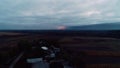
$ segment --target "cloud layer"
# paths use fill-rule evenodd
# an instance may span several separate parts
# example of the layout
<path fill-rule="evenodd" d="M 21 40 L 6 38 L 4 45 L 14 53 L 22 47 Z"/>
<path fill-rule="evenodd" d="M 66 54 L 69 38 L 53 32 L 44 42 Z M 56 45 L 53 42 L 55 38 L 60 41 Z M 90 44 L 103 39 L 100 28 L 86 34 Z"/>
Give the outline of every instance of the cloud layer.
<path fill-rule="evenodd" d="M 9 26 L 10 24 L 11 28 L 13 25 L 13 29 L 17 27 L 18 26 L 22 28 L 25 26 L 25 27 L 30 28 L 32 29 L 37 27 L 37 29 L 42 29 L 40 28 L 46 29 L 44 28 L 48 27 L 48 29 L 53 28 L 55 28 L 61 25 L 69 26 L 72 25 L 80 25 L 97 24 L 101 23 L 108 22 L 120 21 L 120 17 L 119 19 L 120 14 L 120 10 L 119 6 L 120 2 L 119 0 L 1 0 L 0 3 L 0 25 L 4 23 L 4 26 Z M 4 27 L 3 28 L 4 30 Z"/>

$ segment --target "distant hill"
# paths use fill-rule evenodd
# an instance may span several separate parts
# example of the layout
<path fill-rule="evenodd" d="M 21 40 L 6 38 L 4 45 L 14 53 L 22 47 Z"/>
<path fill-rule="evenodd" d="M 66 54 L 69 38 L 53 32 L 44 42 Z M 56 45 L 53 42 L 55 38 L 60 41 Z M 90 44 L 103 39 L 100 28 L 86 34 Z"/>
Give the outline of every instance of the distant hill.
<path fill-rule="evenodd" d="M 78 26 L 70 26 L 66 28 L 69 30 L 120 30 L 120 22 L 116 22 L 118 23 L 111 23 L 97 24 L 90 25 Z"/>

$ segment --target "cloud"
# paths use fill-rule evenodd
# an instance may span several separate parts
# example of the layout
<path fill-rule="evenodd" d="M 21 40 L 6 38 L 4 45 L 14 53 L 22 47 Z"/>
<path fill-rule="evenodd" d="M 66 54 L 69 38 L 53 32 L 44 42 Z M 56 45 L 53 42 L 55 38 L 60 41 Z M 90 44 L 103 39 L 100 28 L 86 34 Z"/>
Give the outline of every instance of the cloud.
<path fill-rule="evenodd" d="M 40 25 L 45 23 L 47 26 L 50 25 L 55 25 L 53 24 L 62 25 L 68 25 L 66 26 L 73 25 L 83 25 L 96 23 L 97 24 L 101 23 L 101 21 L 104 22 L 110 22 L 109 19 L 112 19 L 113 21 L 119 21 L 118 19 L 120 15 L 120 11 L 119 7 L 120 1 L 118 0 L 1 0 L 0 3 L 1 8 L 0 9 L 0 17 L 1 21 L 0 22 L 15 24 L 19 26 L 20 25 L 29 25 L 27 26 L 34 25 Z M 117 17 L 117 20 L 116 19 Z"/>
<path fill-rule="evenodd" d="M 111 17 L 115 16 L 115 13 L 112 12 L 108 13 L 110 12 L 106 13 L 106 16 Z"/>
<path fill-rule="evenodd" d="M 90 17 L 94 15 L 98 15 L 97 16 L 101 15 L 101 11 L 94 10 L 90 10 L 92 11 L 88 11 L 81 14 L 86 17 Z"/>

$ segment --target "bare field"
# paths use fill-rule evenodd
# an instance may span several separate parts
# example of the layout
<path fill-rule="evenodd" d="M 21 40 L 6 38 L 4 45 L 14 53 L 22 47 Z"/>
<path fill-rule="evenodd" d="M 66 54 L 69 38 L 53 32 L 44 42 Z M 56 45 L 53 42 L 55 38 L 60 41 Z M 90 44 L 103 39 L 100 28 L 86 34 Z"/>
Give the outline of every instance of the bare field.
<path fill-rule="evenodd" d="M 17 35 L 21 35 L 21 33 L 17 33 L 7 32 L 0 32 L 0 36 L 7 35 L 11 36 L 12 34 L 12 36 Z"/>
<path fill-rule="evenodd" d="M 50 36 L 42 35 L 31 35 L 21 36 L 20 37 L 18 32 L 18 34 L 12 34 L 12 33 L 9 35 L 13 35 L 13 36 L 13 37 L 8 38 L 5 38 L 3 42 L 0 42 L 1 43 L 0 46 L 1 49 L 0 50 L 1 51 L 0 54 L 4 55 L 5 56 L 9 57 L 9 55 L 14 54 L 12 55 L 16 54 L 18 48 L 17 45 L 20 40 L 27 40 L 31 42 L 31 41 L 35 40 L 44 39 L 52 43 L 55 43 L 52 45 L 60 46 L 63 50 L 63 52 L 68 53 L 72 56 L 76 56 L 81 54 L 80 53 L 81 51 L 85 53 L 85 54 L 90 57 L 84 59 L 86 59 L 86 62 L 90 62 L 87 64 L 87 66 L 91 66 L 91 68 L 96 68 L 97 65 L 98 67 L 100 63 L 98 63 L 103 61 L 103 64 L 113 64 L 113 63 L 116 64 L 120 63 L 120 62 L 117 62 L 120 60 L 119 56 L 120 58 L 120 40 L 115 38 L 93 37 L 84 37 L 78 36 L 80 37 L 76 36 L 52 36 L 48 35 Z M 14 38 L 14 35 L 18 35 L 18 36 L 15 37 Z M 104 67 L 100 67 L 103 68 L 107 66 L 102 66 Z M 115 66 L 113 65 L 113 68 L 117 65 L 115 65 Z M 107 59 L 103 59 L 105 58 L 107 57 Z M 3 32 L 1 35 L 4 34 Z M 94 64 L 96 63 L 97 61 L 97 63 L 98 64 Z M 88 64 L 91 63 L 93 64 Z M 112 62 L 113 61 L 115 62 Z M 104 63 L 105 62 L 107 63 Z"/>

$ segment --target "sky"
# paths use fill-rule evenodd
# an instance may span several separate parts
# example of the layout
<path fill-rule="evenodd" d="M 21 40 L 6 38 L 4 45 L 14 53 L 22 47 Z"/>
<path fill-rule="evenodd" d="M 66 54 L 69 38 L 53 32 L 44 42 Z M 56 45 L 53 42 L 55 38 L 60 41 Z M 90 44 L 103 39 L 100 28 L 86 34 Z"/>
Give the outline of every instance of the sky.
<path fill-rule="evenodd" d="M 120 0 L 0 0 L 0 29 L 50 29 L 63 28 L 66 26 L 70 26 L 81 25 L 79 26 L 85 25 L 98 24 L 103 23 L 107 23 L 120 22 Z"/>

